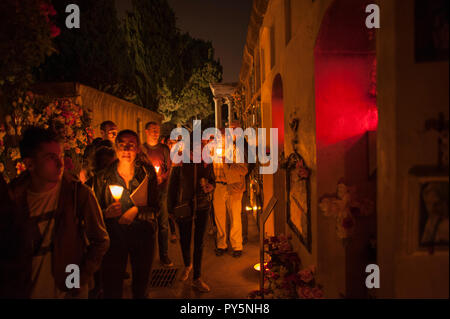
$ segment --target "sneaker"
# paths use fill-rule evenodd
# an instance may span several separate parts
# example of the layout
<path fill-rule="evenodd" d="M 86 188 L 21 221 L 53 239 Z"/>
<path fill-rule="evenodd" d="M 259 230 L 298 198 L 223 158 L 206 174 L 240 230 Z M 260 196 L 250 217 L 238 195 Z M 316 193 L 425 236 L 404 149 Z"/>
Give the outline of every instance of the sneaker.
<path fill-rule="evenodd" d="M 216 256 L 222 256 L 226 251 L 226 249 L 216 248 L 215 251 Z"/>
<path fill-rule="evenodd" d="M 173 263 L 168 256 L 162 256 L 164 257 L 160 257 L 160 261 L 163 266 L 166 267 L 173 267 L 174 265 Z"/>
<path fill-rule="evenodd" d="M 194 280 L 192 284 L 193 288 L 197 289 L 198 291 L 203 293 L 210 292 L 211 289 L 210 288 L 201 278 L 197 278 L 199 279 Z"/>
<path fill-rule="evenodd" d="M 232 256 L 236 258 L 238 258 L 242 256 L 242 250 L 235 250 L 234 252 L 233 250 Z"/>
<path fill-rule="evenodd" d="M 180 277 L 180 281 L 186 281 L 189 277 L 189 275 L 192 269 L 192 265 L 189 266 L 184 268 L 183 272 Z"/>

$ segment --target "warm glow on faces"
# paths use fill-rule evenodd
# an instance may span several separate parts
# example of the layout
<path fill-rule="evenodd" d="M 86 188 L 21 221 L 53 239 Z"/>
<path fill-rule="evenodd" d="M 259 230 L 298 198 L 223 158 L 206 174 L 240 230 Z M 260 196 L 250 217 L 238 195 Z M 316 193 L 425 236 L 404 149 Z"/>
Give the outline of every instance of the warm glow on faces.
<path fill-rule="evenodd" d="M 146 129 L 146 133 L 148 137 L 154 141 L 158 141 L 158 140 L 160 136 L 160 126 L 158 125 L 150 125 L 148 129 Z"/>
<path fill-rule="evenodd" d="M 138 143 L 135 136 L 131 135 L 123 135 L 116 145 L 116 149 L 117 157 L 121 162 L 133 163 L 135 159 L 137 154 L 138 148 Z"/>
<path fill-rule="evenodd" d="M 26 166 L 31 173 L 35 175 L 40 179 L 46 182 L 54 183 L 59 181 L 62 177 L 64 169 L 64 153 L 62 144 L 55 142 L 51 142 L 49 143 L 42 143 L 38 150 L 33 158 L 25 159 Z"/>
<path fill-rule="evenodd" d="M 112 195 L 115 200 L 118 201 L 119 201 L 122 196 L 122 195 L 124 188 L 122 186 L 116 185 L 110 185 L 109 187 Z"/>

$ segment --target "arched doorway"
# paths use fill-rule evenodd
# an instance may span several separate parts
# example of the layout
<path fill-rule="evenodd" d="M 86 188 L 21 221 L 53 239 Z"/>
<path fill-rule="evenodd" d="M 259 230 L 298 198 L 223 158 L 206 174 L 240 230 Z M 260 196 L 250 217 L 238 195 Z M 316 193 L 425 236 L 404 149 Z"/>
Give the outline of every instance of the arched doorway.
<path fill-rule="evenodd" d="M 282 79 L 280 74 L 277 74 L 273 82 L 272 91 L 272 128 L 278 128 L 278 158 L 284 151 L 284 112 L 283 89 Z M 273 178 L 273 195 L 278 201 L 274 211 L 274 228 L 276 234 L 280 234 L 285 232 L 286 219 L 285 198 L 285 170 L 278 169 Z"/>
<path fill-rule="evenodd" d="M 319 200 L 325 195 L 336 196 L 337 183 L 342 182 L 354 189 L 357 197 L 375 202 L 376 198 L 375 153 L 376 149 L 374 140 L 378 119 L 376 100 L 376 61 L 375 32 L 365 27 L 365 7 L 371 2 L 366 0 L 339 0 L 332 3 L 325 14 L 317 39 L 314 53 L 315 65 L 315 88 L 317 167 L 317 192 Z M 376 220 L 375 213 L 368 217 L 360 217 L 356 216 L 347 223 L 331 217 L 326 217 L 319 210 L 318 217 L 318 261 L 321 269 L 328 269 L 325 274 L 331 298 L 342 296 L 355 298 L 366 297 L 368 292 L 365 286 L 365 266 L 373 261 L 368 249 L 371 239 L 376 238 Z M 336 229 L 343 230 L 339 234 Z"/>

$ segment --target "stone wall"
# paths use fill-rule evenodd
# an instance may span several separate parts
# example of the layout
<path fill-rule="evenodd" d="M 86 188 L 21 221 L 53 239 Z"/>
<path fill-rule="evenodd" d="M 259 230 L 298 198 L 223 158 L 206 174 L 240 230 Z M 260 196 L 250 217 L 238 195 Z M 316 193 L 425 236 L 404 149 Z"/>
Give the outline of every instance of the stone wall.
<path fill-rule="evenodd" d="M 106 120 L 111 120 L 117 124 L 119 130 L 126 129 L 131 129 L 137 131 L 142 141 L 145 137 L 144 127 L 147 122 L 152 121 L 161 122 L 163 116 L 142 107 L 82 84 L 76 83 L 42 83 L 35 86 L 34 90 L 37 93 L 44 94 L 56 97 L 70 97 L 75 99 L 77 103 L 86 107 L 92 112 L 92 124 L 96 137 L 100 137 L 100 124 Z"/>
<path fill-rule="evenodd" d="M 409 170 L 418 165 L 435 165 L 437 161 L 437 133 L 425 131 L 425 120 L 437 117 L 441 111 L 448 122 L 448 61 L 420 63 L 414 61 L 414 0 L 377 0 L 381 10 L 381 28 L 375 32 L 376 71 L 378 128 L 376 135 L 376 151 L 372 147 L 375 134 L 361 134 L 355 141 L 347 140 L 345 145 L 322 149 L 318 140 L 317 114 L 316 67 L 318 62 L 314 54 L 319 33 L 328 9 L 337 4 L 349 7 L 345 10 L 336 10 L 336 19 L 343 15 L 345 25 L 345 14 L 365 2 L 357 0 L 291 0 L 291 40 L 285 41 L 285 0 L 269 0 L 266 11 L 257 13 L 263 17 L 261 23 L 251 23 L 240 76 L 241 85 L 247 94 L 247 103 L 260 96 L 263 128 L 273 127 L 272 96 L 274 79 L 280 75 L 283 88 L 285 155 L 292 153 L 290 123 L 294 117 L 300 120 L 298 133 L 299 141 L 297 148 L 311 171 L 312 251 L 308 251 L 293 235 L 295 247 L 304 265 L 317 264 L 319 280 L 324 284 L 327 297 L 367 297 L 368 292 L 364 287 L 365 272 L 363 261 L 368 259 L 368 232 L 377 229 L 377 263 L 381 269 L 381 288 L 370 292 L 378 297 L 392 298 L 425 297 L 448 297 L 448 248 L 445 252 L 410 254 L 404 253 L 405 219 L 411 209 L 408 199 Z M 340 176 L 348 175 L 353 183 L 358 185 L 364 195 L 374 194 L 373 183 L 368 179 L 376 166 L 376 213 L 371 218 L 359 220 L 352 244 L 344 247 L 335 235 L 335 222 L 318 211 L 318 204 L 321 196 L 327 192 L 333 192 Z M 274 188 L 283 187 L 271 174 L 263 177 L 265 206 L 274 193 Z M 251 74 L 255 72 L 255 68 L 261 68 L 261 89 L 252 96 L 248 96 Z M 293 233 L 288 225 L 276 225 L 279 218 L 269 218 L 267 230 L 269 234 L 280 232 Z M 259 52 L 261 57 L 259 65 L 254 63 L 255 52 Z M 351 46 L 353 34 L 348 34 L 345 39 Z M 254 39 L 255 27 L 259 38 Z M 282 197 L 278 204 L 285 204 Z M 376 157 L 376 165 L 370 160 Z M 340 83 L 336 81 L 336 91 Z"/>
<path fill-rule="evenodd" d="M 439 112 L 443 112 L 448 122 L 449 113 L 449 65 L 448 61 L 422 62 L 415 62 L 414 49 L 414 7 L 411 1 L 403 0 L 399 1 L 385 0 L 379 2 L 382 9 L 381 20 L 381 27 L 378 33 L 377 48 L 379 94 L 378 99 L 379 115 L 378 142 L 378 226 L 378 259 L 381 272 L 381 285 L 379 293 L 380 297 L 419 298 L 449 298 L 449 259 L 448 250 L 431 254 L 424 252 L 412 254 L 405 252 L 405 219 L 412 211 L 407 199 L 411 190 L 408 185 L 410 168 L 420 165 L 436 165 L 438 161 L 437 152 L 437 132 L 425 131 L 425 120 L 437 117 Z"/>

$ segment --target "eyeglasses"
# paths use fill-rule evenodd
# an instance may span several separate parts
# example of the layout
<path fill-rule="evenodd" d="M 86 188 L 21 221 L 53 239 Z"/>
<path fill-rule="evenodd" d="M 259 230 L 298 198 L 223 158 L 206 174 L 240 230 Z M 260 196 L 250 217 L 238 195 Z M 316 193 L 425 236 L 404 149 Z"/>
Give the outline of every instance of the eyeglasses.
<path fill-rule="evenodd" d="M 127 149 L 134 151 L 138 150 L 137 149 L 137 145 L 133 143 L 118 143 L 117 145 L 119 150 L 129 150 Z"/>

